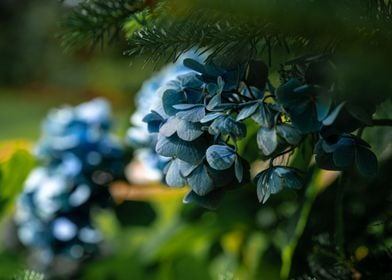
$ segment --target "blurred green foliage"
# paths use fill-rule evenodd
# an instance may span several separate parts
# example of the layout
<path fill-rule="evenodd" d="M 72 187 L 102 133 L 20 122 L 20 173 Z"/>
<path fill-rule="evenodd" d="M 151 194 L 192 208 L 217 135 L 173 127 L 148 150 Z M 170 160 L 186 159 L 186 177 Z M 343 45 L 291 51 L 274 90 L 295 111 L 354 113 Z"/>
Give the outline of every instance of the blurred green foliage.
<path fill-rule="evenodd" d="M 16 198 L 23 188 L 23 184 L 29 173 L 35 165 L 35 159 L 26 148 L 20 148 L 16 147 L 14 151 L 8 151 L 14 147 L 6 147 L 0 147 L 0 153 L 9 153 L 12 155 L 5 155 L 6 159 L 0 158 L 0 217 L 4 216 L 5 212 L 12 206 Z M 17 170 L 18 174 L 14 174 Z"/>

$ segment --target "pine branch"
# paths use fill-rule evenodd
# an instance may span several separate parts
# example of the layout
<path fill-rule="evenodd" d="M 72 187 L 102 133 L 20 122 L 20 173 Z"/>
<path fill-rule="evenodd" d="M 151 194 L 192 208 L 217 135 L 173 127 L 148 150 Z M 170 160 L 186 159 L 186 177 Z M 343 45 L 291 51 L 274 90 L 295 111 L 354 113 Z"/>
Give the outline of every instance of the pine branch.
<path fill-rule="evenodd" d="M 225 17 L 218 13 L 211 14 L 202 10 L 197 11 L 188 11 L 187 16 L 173 17 L 168 17 L 154 21 L 137 32 L 134 35 L 129 42 L 129 49 L 125 53 L 131 57 L 139 56 L 143 56 L 147 57 L 146 61 L 175 60 L 183 53 L 191 49 L 195 49 L 201 54 L 206 54 L 208 62 L 217 59 L 224 63 L 231 64 L 231 63 L 250 59 L 256 56 L 256 54 L 265 51 L 269 54 L 271 48 L 279 46 L 283 48 L 287 48 L 287 42 L 283 36 L 279 36 L 266 32 L 260 24 L 249 24 L 232 17 Z"/>
<path fill-rule="evenodd" d="M 133 20 L 142 25 L 143 18 L 139 17 L 140 13 L 147 9 L 150 6 L 149 1 L 141 0 L 87 0 L 74 7 L 69 15 L 61 24 L 62 31 L 59 37 L 62 42 L 63 47 L 67 49 L 89 45 L 93 48 L 98 44 L 103 45 L 112 41 L 117 38 L 122 31 L 125 23 L 129 20 Z"/>
<path fill-rule="evenodd" d="M 247 52 L 250 57 L 254 56 L 257 50 L 261 53 L 265 52 L 270 60 L 273 52 L 277 51 L 277 46 L 285 51 L 302 49 L 306 48 L 309 53 L 328 53 L 333 52 L 338 48 L 345 51 L 360 47 L 367 52 L 377 54 L 380 49 L 384 52 L 389 51 L 388 45 L 392 42 L 392 33 L 390 28 L 392 21 L 392 0 L 360 0 L 356 1 L 346 0 L 337 2 L 330 0 L 263 1 L 249 0 L 240 1 L 168 0 L 169 11 L 164 21 L 151 22 L 149 26 L 137 33 L 130 41 L 129 49 L 126 53 L 131 56 L 144 55 L 150 60 L 155 61 L 165 56 L 171 59 L 195 46 L 202 52 L 209 52 L 209 58 L 219 57 L 224 61 Z"/>

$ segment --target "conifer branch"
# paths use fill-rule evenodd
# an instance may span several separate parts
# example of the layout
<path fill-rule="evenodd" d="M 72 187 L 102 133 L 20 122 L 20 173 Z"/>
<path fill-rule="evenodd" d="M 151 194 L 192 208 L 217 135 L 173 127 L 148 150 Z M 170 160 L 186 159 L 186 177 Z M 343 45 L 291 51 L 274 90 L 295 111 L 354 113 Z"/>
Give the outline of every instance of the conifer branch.
<path fill-rule="evenodd" d="M 59 37 L 64 48 L 67 49 L 89 45 L 92 49 L 98 44 L 103 45 L 117 39 L 127 21 L 132 19 L 141 24 L 142 19 L 139 19 L 138 15 L 150 6 L 149 1 L 139 0 L 89 0 L 82 2 L 74 8 L 61 24 L 61 33 Z"/>

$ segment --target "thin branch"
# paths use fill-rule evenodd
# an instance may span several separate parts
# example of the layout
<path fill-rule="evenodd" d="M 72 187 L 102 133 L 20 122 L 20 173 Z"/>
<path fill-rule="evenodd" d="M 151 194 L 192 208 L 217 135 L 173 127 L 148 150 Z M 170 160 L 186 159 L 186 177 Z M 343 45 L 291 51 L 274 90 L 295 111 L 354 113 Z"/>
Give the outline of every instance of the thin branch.
<path fill-rule="evenodd" d="M 371 126 L 392 126 L 392 119 L 375 119 L 373 120 L 372 121 L 372 125 L 368 125 Z"/>

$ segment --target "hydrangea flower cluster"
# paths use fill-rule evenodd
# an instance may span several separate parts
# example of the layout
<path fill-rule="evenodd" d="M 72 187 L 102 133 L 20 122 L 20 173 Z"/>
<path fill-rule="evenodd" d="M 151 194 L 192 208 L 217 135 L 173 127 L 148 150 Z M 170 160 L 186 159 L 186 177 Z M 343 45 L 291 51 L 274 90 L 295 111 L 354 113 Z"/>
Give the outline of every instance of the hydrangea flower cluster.
<path fill-rule="evenodd" d="M 107 187 L 109 183 L 115 179 L 123 178 L 123 171 L 126 163 L 123 149 L 110 133 L 110 109 L 108 103 L 102 99 L 96 99 L 75 107 L 67 107 L 50 112 L 43 124 L 43 134 L 35 153 L 43 164 L 32 171 L 25 183 L 24 190 L 18 201 L 15 219 L 18 226 L 18 236 L 22 243 L 29 247 L 34 248 L 40 261 L 45 265 L 49 265 L 56 255 L 61 255 L 77 259 L 83 259 L 97 252 L 99 243 L 102 239 L 101 234 L 92 224 L 90 214 L 92 206 L 105 207 L 111 205 L 111 198 Z"/>
<path fill-rule="evenodd" d="M 345 102 L 338 103 L 334 96 L 335 84 L 322 75 L 318 75 L 320 65 L 324 65 L 321 57 L 316 57 L 300 63 L 301 70 L 296 63 L 282 73 L 283 84 L 274 89 L 268 77 L 268 68 L 262 61 L 252 61 L 232 68 L 200 63 L 192 59 L 184 59 L 184 65 L 194 71 L 181 75 L 167 83 L 157 91 L 158 100 L 143 120 L 147 123 L 149 132 L 157 135 L 156 153 L 171 159 L 164 170 L 165 182 L 172 187 L 190 186 L 191 190 L 184 198 L 184 202 L 195 202 L 208 208 L 216 208 L 225 192 L 247 182 L 249 178 L 249 164 L 238 152 L 238 141 L 247 136 L 248 119 L 252 119 L 258 126 L 257 143 L 264 159 L 270 159 L 270 167 L 260 172 L 255 178 L 259 200 L 265 202 L 270 195 L 278 192 L 285 187 L 297 189 L 302 185 L 302 177 L 298 169 L 287 166 L 274 166 L 274 159 L 295 149 L 307 135 L 311 134 L 319 138 L 315 151 L 317 162 L 321 168 L 340 170 L 347 168 L 355 161 L 360 171 L 369 176 L 377 170 L 377 161 L 368 144 L 359 138 L 339 129 L 339 116 L 347 107 Z"/>
<path fill-rule="evenodd" d="M 157 140 L 157 135 L 148 133 L 146 124 L 143 120 L 144 116 L 149 113 L 151 106 L 157 106 L 161 99 L 161 95 L 157 93 L 163 85 L 176 78 L 177 76 L 189 73 L 194 71 L 182 65 L 185 58 L 201 59 L 192 51 L 190 51 L 180 56 L 176 63 L 170 64 L 165 67 L 148 80 L 144 82 L 136 97 L 136 110 L 132 115 L 130 119 L 131 126 L 127 132 L 127 143 L 135 149 L 134 160 L 137 160 L 143 164 L 143 167 L 146 171 L 144 175 L 148 181 L 158 181 L 162 180 L 162 170 L 170 158 L 158 155 L 155 151 L 155 147 Z"/>

